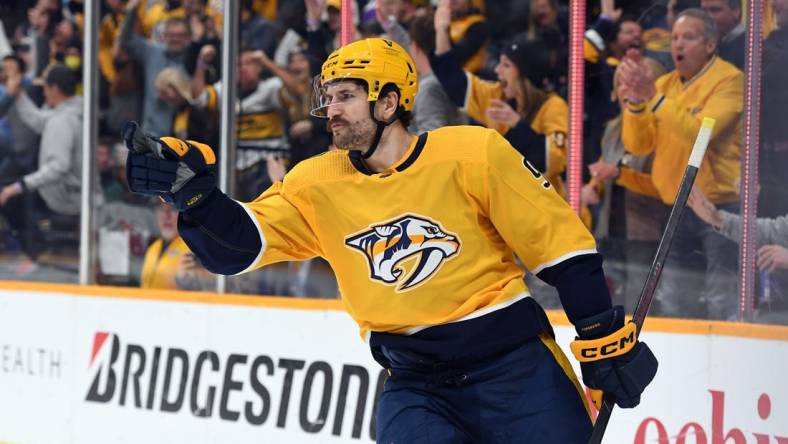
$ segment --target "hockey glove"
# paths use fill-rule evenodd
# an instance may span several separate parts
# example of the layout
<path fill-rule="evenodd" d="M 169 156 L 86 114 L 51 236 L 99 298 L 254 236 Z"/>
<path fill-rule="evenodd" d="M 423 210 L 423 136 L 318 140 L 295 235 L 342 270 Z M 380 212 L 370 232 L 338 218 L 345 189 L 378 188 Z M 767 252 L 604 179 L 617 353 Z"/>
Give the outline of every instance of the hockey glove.
<path fill-rule="evenodd" d="M 640 395 L 655 376 L 658 365 L 656 358 L 646 344 L 638 341 L 636 326 L 631 321 L 624 326 L 624 311 L 622 306 L 616 306 L 600 314 L 578 321 L 575 325 L 579 337 L 569 345 L 571 350 L 580 363 L 584 384 L 592 390 L 592 398 L 599 409 L 601 406 L 602 395 L 599 391 L 609 395 L 621 408 L 632 408 L 640 403 Z"/>
<path fill-rule="evenodd" d="M 172 204 L 180 211 L 192 208 L 204 200 L 216 187 L 216 159 L 211 147 L 198 142 L 186 141 L 171 137 L 154 138 L 143 133 L 135 122 L 127 122 L 123 129 L 122 136 L 129 151 L 126 164 L 127 180 L 131 191 L 136 193 L 159 196 L 167 202 Z"/>

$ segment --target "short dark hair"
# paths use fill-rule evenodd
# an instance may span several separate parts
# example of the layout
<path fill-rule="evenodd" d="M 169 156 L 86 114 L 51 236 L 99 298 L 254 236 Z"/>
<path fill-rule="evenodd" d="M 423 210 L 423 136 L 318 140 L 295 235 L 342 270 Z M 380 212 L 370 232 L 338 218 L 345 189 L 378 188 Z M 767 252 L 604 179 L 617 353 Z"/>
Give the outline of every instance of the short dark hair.
<path fill-rule="evenodd" d="M 398 103 L 398 111 L 400 114 L 398 119 L 406 129 L 410 126 L 413 116 L 411 111 L 405 111 Z M 386 97 L 390 92 L 394 92 L 397 94 L 398 98 L 401 97 L 401 93 L 398 87 L 392 83 L 387 83 L 382 87 L 378 97 Z M 348 79 L 361 87 L 368 95 L 368 86 L 366 81 L 358 79 Z"/>
<path fill-rule="evenodd" d="M 78 80 L 75 72 L 67 67 L 63 64 L 57 63 L 48 68 L 45 72 L 45 84 L 48 86 L 56 86 L 65 96 L 73 96 L 76 92 Z"/>
<path fill-rule="evenodd" d="M 26 72 L 27 67 L 26 63 L 22 58 L 17 55 L 12 53 L 13 54 L 8 54 L 2 58 L 2 61 L 12 60 L 16 63 L 22 75 Z"/>
<path fill-rule="evenodd" d="M 405 111 L 402 106 L 398 104 L 399 119 L 403 126 L 407 129 L 410 125 L 413 116 L 411 111 Z M 384 85 L 380 92 L 379 97 L 384 97 L 393 91 L 397 94 L 399 100 L 401 93 L 399 88 L 395 84 L 389 83 Z"/>
<path fill-rule="evenodd" d="M 435 43 L 434 16 L 431 12 L 424 15 L 414 18 L 410 26 L 410 35 L 412 42 L 426 54 L 431 54 L 435 52 Z"/>
<path fill-rule="evenodd" d="M 639 23 L 638 18 L 633 15 L 626 14 L 621 16 L 614 24 L 613 31 L 608 36 L 608 41 L 612 42 L 616 40 L 623 24 L 629 22 L 634 22 L 640 26 L 640 21 Z"/>

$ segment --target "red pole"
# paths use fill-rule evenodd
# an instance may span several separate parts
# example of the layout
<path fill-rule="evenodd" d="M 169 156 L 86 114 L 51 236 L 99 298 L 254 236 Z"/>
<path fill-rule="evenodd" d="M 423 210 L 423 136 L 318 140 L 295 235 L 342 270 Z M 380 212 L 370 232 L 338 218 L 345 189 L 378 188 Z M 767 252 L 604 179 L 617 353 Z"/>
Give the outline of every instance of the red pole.
<path fill-rule="evenodd" d="M 354 36 L 353 15 L 353 11 L 352 6 L 353 0 L 342 0 L 341 9 L 341 45 L 343 46 L 348 44 L 352 41 Z"/>
<path fill-rule="evenodd" d="M 586 0 L 571 0 L 570 5 L 570 41 L 569 64 L 569 137 L 567 174 L 569 203 L 576 212 L 580 215 L 580 193 L 582 185 L 583 145 L 584 82 L 584 71 L 585 65 L 583 49 L 586 20 Z"/>
<path fill-rule="evenodd" d="M 741 217 L 740 268 L 741 277 L 740 294 L 740 320 L 752 320 L 755 304 L 755 289 L 757 234 L 757 226 L 756 222 L 758 198 L 756 189 L 758 181 L 758 163 L 760 140 L 760 113 L 762 52 L 763 0 L 748 0 L 747 21 L 748 27 L 746 61 L 746 77 L 744 101 L 744 124 L 741 191 Z"/>

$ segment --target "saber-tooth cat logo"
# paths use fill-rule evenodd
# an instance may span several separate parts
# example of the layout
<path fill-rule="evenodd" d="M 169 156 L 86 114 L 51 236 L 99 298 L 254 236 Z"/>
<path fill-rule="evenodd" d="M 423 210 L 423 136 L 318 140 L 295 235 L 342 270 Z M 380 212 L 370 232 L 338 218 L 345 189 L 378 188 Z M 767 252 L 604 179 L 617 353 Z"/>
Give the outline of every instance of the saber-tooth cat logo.
<path fill-rule="evenodd" d="M 435 275 L 442 265 L 459 251 L 461 243 L 457 236 L 442 229 L 440 224 L 424 217 L 407 214 L 390 221 L 373 225 L 359 233 L 350 236 L 345 240 L 345 244 L 365 255 L 370 270 L 370 278 L 391 285 L 398 285 L 396 291 L 404 291 L 423 283 Z M 417 261 L 408 274 L 404 269 L 401 263 L 414 257 Z"/>

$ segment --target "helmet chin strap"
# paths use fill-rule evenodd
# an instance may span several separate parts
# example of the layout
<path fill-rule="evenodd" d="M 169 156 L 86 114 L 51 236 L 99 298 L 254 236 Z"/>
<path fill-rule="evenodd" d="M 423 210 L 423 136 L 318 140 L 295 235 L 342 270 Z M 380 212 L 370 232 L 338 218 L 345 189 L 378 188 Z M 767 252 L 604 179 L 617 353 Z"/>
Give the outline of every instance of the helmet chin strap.
<path fill-rule="evenodd" d="M 369 102 L 370 116 L 377 126 L 375 135 L 368 149 L 361 155 L 363 159 L 368 159 L 373 155 L 377 148 L 385 128 L 396 121 L 402 113 L 402 108 L 398 106 L 398 109 L 389 121 L 381 121 L 375 118 L 374 113 L 374 108 L 377 101 L 373 102 Z"/>

